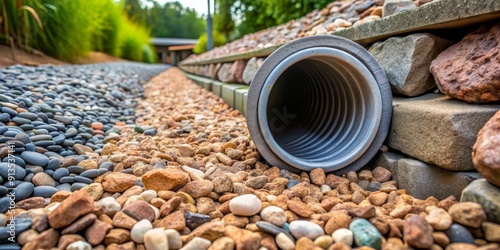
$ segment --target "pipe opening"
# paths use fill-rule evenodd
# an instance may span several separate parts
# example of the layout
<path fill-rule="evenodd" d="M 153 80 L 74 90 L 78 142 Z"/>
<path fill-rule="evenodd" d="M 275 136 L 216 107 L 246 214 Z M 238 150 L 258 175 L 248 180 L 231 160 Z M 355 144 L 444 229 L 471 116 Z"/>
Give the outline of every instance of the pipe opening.
<path fill-rule="evenodd" d="M 353 56 L 337 49 L 322 47 L 299 51 L 282 60 L 271 72 L 265 82 L 260 94 L 258 105 L 259 124 L 260 130 L 267 145 L 278 157 L 288 164 L 298 169 L 309 170 L 319 167 L 329 171 L 337 170 L 347 166 L 352 163 L 364 154 L 376 136 L 380 124 L 382 100 L 375 78 L 363 63 Z"/>

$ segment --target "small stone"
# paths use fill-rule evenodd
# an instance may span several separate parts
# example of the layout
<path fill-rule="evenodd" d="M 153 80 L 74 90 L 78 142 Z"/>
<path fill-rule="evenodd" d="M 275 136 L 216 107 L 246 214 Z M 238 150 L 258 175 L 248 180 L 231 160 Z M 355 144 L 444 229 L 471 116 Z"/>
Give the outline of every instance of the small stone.
<path fill-rule="evenodd" d="M 124 207 L 122 211 L 123 212 L 138 221 L 145 219 L 146 219 L 152 222 L 155 218 L 155 212 L 153 209 L 147 202 L 143 201 L 137 201 L 129 204 Z"/>
<path fill-rule="evenodd" d="M 445 232 L 449 239 L 451 243 L 460 242 L 468 243 L 470 244 L 474 244 L 474 238 L 472 234 L 464 227 L 458 224 L 452 224 Z"/>
<path fill-rule="evenodd" d="M 187 184 L 190 180 L 189 174 L 183 171 L 174 169 L 153 169 L 142 176 L 142 182 L 145 188 L 154 190 L 157 192 L 164 190 L 174 190 L 182 187 Z"/>
<path fill-rule="evenodd" d="M 294 250 L 295 248 L 295 244 L 293 240 L 289 238 L 290 237 L 283 233 L 281 233 L 276 236 L 275 240 L 278 247 L 283 250 Z"/>
<path fill-rule="evenodd" d="M 290 223 L 289 229 L 291 234 L 297 239 L 302 237 L 306 237 L 312 240 L 314 240 L 318 237 L 324 234 L 323 228 L 316 224 L 312 222 L 303 220 L 295 220 Z"/>
<path fill-rule="evenodd" d="M 257 221 L 255 224 L 259 230 L 260 230 L 274 236 L 278 235 L 279 233 L 283 233 L 287 234 L 290 238 L 293 238 L 286 230 L 281 227 L 275 226 L 275 225 L 268 222 L 262 221 Z"/>
<path fill-rule="evenodd" d="M 283 226 L 283 224 L 285 224 L 287 219 L 284 210 L 279 207 L 275 206 L 269 206 L 261 210 L 260 215 L 262 219 L 275 225 L 279 226 Z"/>
<path fill-rule="evenodd" d="M 320 186 L 325 184 L 326 182 L 326 176 L 324 170 L 321 168 L 314 168 L 310 173 L 310 178 L 312 183 Z"/>
<path fill-rule="evenodd" d="M 373 176 L 375 180 L 382 183 L 390 180 L 392 176 L 392 173 L 384 167 L 378 166 L 372 172 Z"/>
<path fill-rule="evenodd" d="M 296 248 L 299 249 L 315 249 L 316 247 L 316 246 L 312 240 L 306 237 L 301 237 L 303 238 L 299 238 L 296 243 Z"/>
<path fill-rule="evenodd" d="M 101 220 L 96 220 L 85 232 L 85 238 L 91 245 L 95 246 L 99 244 L 104 241 L 106 235 L 113 227 L 112 225 L 99 221 Z"/>
<path fill-rule="evenodd" d="M 59 229 L 69 225 L 79 217 L 86 214 L 91 212 L 94 208 L 94 202 L 87 192 L 83 191 L 76 191 L 70 196 L 61 202 L 59 206 L 51 213 L 49 215 L 49 223 L 52 228 Z"/>
<path fill-rule="evenodd" d="M 235 249 L 235 243 L 231 238 L 224 236 L 214 241 L 208 249 L 209 250 L 231 250 Z"/>
<path fill-rule="evenodd" d="M 103 208 L 103 212 L 108 215 L 111 216 L 112 216 L 116 213 L 121 210 L 121 206 L 120 205 L 116 200 L 115 198 L 111 197 L 107 197 L 98 201 L 97 204 Z"/>
<path fill-rule="evenodd" d="M 66 250 L 92 250 L 92 246 L 88 243 L 84 241 L 77 241 L 70 244 L 66 247 Z"/>
<path fill-rule="evenodd" d="M 333 231 L 332 237 L 334 242 L 339 242 L 344 244 L 348 246 L 351 246 L 353 242 L 354 238 L 353 233 L 351 230 L 345 228 L 336 229 L 334 233 Z"/>
<path fill-rule="evenodd" d="M 432 235 L 433 229 L 431 225 L 423 218 L 417 215 L 409 215 L 406 219 L 404 225 L 404 238 L 407 244 L 414 247 L 419 248 L 430 248 L 434 243 Z"/>
<path fill-rule="evenodd" d="M 448 236 L 443 232 L 433 232 L 433 235 L 434 243 L 440 245 L 442 247 L 446 247 L 450 242 Z"/>
<path fill-rule="evenodd" d="M 225 235 L 229 237 L 234 241 L 236 245 L 236 249 L 257 249 L 260 245 L 262 238 L 260 234 L 233 226 L 226 226 L 225 231 Z"/>
<path fill-rule="evenodd" d="M 406 203 L 398 203 L 394 209 L 390 212 L 390 216 L 394 218 L 404 218 L 412 208 L 411 205 L 410 205 Z"/>
<path fill-rule="evenodd" d="M 113 172 L 104 176 L 101 183 L 103 189 L 107 192 L 123 192 L 125 191 L 134 185 L 137 180 L 137 177 L 131 174 L 126 174 L 118 172 Z"/>
<path fill-rule="evenodd" d="M 132 229 L 133 227 L 137 222 L 137 220 L 136 220 L 131 217 L 120 211 L 113 216 L 112 225 L 116 227 L 127 229 Z"/>
<path fill-rule="evenodd" d="M 214 187 L 213 183 L 209 180 L 195 180 L 197 181 L 192 181 L 186 184 L 182 190 L 194 198 L 203 197 L 208 195 L 214 188 Z"/>
<path fill-rule="evenodd" d="M 193 230 L 199 226 L 203 224 L 211 221 L 211 217 L 207 215 L 196 213 L 190 212 L 186 212 L 184 215 L 186 221 L 186 225 L 189 229 Z"/>
<path fill-rule="evenodd" d="M 165 233 L 165 230 L 161 228 L 157 228 L 149 230 L 145 233 L 144 238 L 144 244 L 147 250 L 159 250 L 168 249 L 169 246 L 168 243 L 167 237 Z"/>
<path fill-rule="evenodd" d="M 387 201 L 388 195 L 387 193 L 383 192 L 376 191 L 378 192 L 374 192 L 369 195 L 368 199 L 372 205 L 373 204 L 375 206 L 381 206 Z"/>
<path fill-rule="evenodd" d="M 479 249 L 474 245 L 476 244 L 462 243 L 453 243 L 449 245 L 448 245 L 445 250 L 475 250 Z"/>
<path fill-rule="evenodd" d="M 149 230 L 153 229 L 153 226 L 149 220 L 144 219 L 140 221 L 133 226 L 130 232 L 131 238 L 134 242 L 139 243 L 144 243 L 144 236 Z"/>
<path fill-rule="evenodd" d="M 98 201 L 102 196 L 104 192 L 104 189 L 103 189 L 101 184 L 99 183 L 93 183 L 89 185 L 82 188 L 80 189 L 84 191 L 85 191 L 91 196 L 94 201 Z"/>
<path fill-rule="evenodd" d="M 314 242 L 315 245 L 320 247 L 324 249 L 328 249 L 329 246 L 333 244 L 334 240 L 333 240 L 332 236 L 326 235 L 322 235 L 315 239 Z M 352 243 L 351 244 L 352 246 Z"/>
<path fill-rule="evenodd" d="M 16 203 L 16 208 L 27 210 L 39 208 L 44 208 L 47 204 L 44 197 L 32 197 L 23 200 Z M 4 226 L 1 222 L 0 224 L 0 226 Z M 0 216 L 2 215 L 1 213 Z"/>
<path fill-rule="evenodd" d="M 483 224 L 482 222 L 482 227 L 485 237 L 486 240 L 490 242 L 500 242 L 500 225 L 495 223 L 488 222 L 484 222 Z"/>
<path fill-rule="evenodd" d="M 98 167 L 98 165 L 94 160 L 90 159 L 86 159 L 79 162 L 78 165 L 79 166 L 83 167 L 84 170 L 90 170 L 97 169 Z"/>
<path fill-rule="evenodd" d="M 338 211 L 332 214 L 331 216 L 325 225 L 325 232 L 330 235 L 335 231 L 341 228 L 348 228 L 348 227 L 351 222 L 351 216 L 344 210 L 342 211 Z"/>
<path fill-rule="evenodd" d="M 204 238 L 199 237 L 195 237 L 190 241 L 183 247 L 182 246 L 182 250 L 206 250 L 210 247 L 211 243 L 210 241 Z"/>
<path fill-rule="evenodd" d="M 431 210 L 427 216 L 425 218 L 430 225 L 436 230 L 444 231 L 445 230 L 449 228 L 453 222 L 452 218 L 444 209 L 440 208 L 436 208 L 436 209 Z"/>
<path fill-rule="evenodd" d="M 233 182 L 229 176 L 225 174 L 222 174 L 222 175 L 215 178 L 212 181 L 214 185 L 214 192 L 222 194 L 226 192 L 232 192 L 233 190 Z"/>
<path fill-rule="evenodd" d="M 180 210 L 179 210 L 170 214 L 161 220 L 160 221 L 156 221 L 154 225 L 156 227 L 163 227 L 166 229 L 174 229 L 180 231 L 184 230 L 186 227 L 186 221 L 184 216 L 184 212 Z"/>
<path fill-rule="evenodd" d="M 22 246 L 35 239 L 39 234 L 36 230 L 32 229 L 29 229 L 21 233 L 17 236 L 17 242 Z"/>
<path fill-rule="evenodd" d="M 98 217 L 94 214 L 90 213 L 80 218 L 67 227 L 65 229 L 60 232 L 63 234 L 74 234 L 79 232 L 94 223 L 97 218 Z"/>
<path fill-rule="evenodd" d="M 374 206 L 370 205 L 368 206 L 364 206 L 352 207 L 348 208 L 348 211 L 351 216 L 361 218 L 368 219 L 374 217 L 376 214 L 376 210 Z"/>
<path fill-rule="evenodd" d="M 181 248 L 183 244 L 180 233 L 176 230 L 172 229 L 169 229 L 165 230 L 165 234 L 166 234 L 169 247 L 169 249 L 175 250 Z"/>
<path fill-rule="evenodd" d="M 49 158 L 41 153 L 28 151 L 25 151 L 21 153 L 21 158 L 27 162 L 25 163 L 28 163 L 34 165 L 45 167 L 48 163 L 49 162 Z"/>
<path fill-rule="evenodd" d="M 79 144 L 75 144 L 73 147 L 73 148 L 77 154 L 81 155 L 85 155 L 87 153 L 91 153 L 93 152 L 92 148 L 89 147 L 84 145 Z"/>
<path fill-rule="evenodd" d="M 360 247 L 363 246 L 369 246 L 376 249 L 380 249 L 382 242 L 382 236 L 378 230 L 368 221 L 365 219 L 360 218 L 356 218 L 351 222 L 349 226 L 349 230 L 353 233 L 355 245 Z"/>
<path fill-rule="evenodd" d="M 256 214 L 260 211 L 262 207 L 262 203 L 260 199 L 256 196 L 252 194 L 244 194 L 246 195 L 241 195 L 230 200 L 229 204 L 229 208 L 232 213 L 236 215 L 247 216 L 252 216 Z"/>
<path fill-rule="evenodd" d="M 35 174 L 31 181 L 36 186 L 46 186 L 55 187 L 56 185 L 56 183 L 54 179 L 47 174 L 43 172 L 41 172 L 36 174 Z"/>
<path fill-rule="evenodd" d="M 128 230 L 122 229 L 111 229 L 108 234 L 107 233 L 104 240 L 104 244 L 109 246 L 111 244 L 121 244 L 131 240 L 131 236 L 130 238 L 130 233 Z"/>
<path fill-rule="evenodd" d="M 300 201 L 294 200 L 289 200 L 287 203 L 288 209 L 300 216 L 307 218 L 311 217 L 314 212 L 313 211 L 309 206 L 304 203 Z"/>
<path fill-rule="evenodd" d="M 480 227 L 481 223 L 486 220 L 486 216 L 480 204 L 472 202 L 462 202 L 454 204 L 450 207 L 448 211 L 451 216 L 453 220 L 463 225 L 468 226 L 475 228 Z"/>

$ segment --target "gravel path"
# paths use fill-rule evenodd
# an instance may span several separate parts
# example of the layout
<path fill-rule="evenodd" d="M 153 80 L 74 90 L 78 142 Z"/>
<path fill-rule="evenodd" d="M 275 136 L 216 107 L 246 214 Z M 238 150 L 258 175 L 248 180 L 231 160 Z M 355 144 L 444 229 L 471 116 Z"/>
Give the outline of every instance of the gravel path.
<path fill-rule="evenodd" d="M 410 248 L 439 249 L 477 249 L 475 245 L 481 245 L 481 249 L 498 249 L 500 225 L 485 222 L 486 217 L 480 205 L 470 202 L 458 203 L 453 196 L 440 201 L 433 197 L 423 200 L 417 199 L 398 189 L 389 171 L 381 167 L 340 176 L 325 173 L 320 169 L 298 175 L 265 164 L 260 158 L 249 136 L 244 116 L 232 109 L 218 97 L 187 80 L 177 68 L 166 71 L 144 85 L 144 99 L 137 99 L 136 118 L 135 123 L 113 120 L 116 126 L 105 131 L 104 127 L 90 125 L 93 134 L 102 129 L 106 136 L 96 138 L 105 142 L 101 149 L 77 151 L 78 156 L 69 155 L 60 160 L 58 167 L 51 176 L 59 169 L 84 169 L 80 174 L 72 173 L 67 176 L 80 185 L 69 191 L 59 191 L 48 198 L 38 197 L 17 200 L 14 208 L 9 208 L 10 200 L 9 196 L 0 199 L 8 201 L 5 214 L 0 214 L 0 226 L 15 224 L 15 240 L 26 249 L 149 249 L 252 249 L 319 249 L 406 249 Z M 0 241 L 9 244 L 9 227 L 0 227 Z M 0 249 L 20 249 L 19 244 L 0 245 Z M 35 162 L 29 157 L 25 157 L 33 162 L 24 164 L 25 169 L 45 162 Z M 130 96 L 125 99 L 133 103 L 131 98 L 141 96 L 142 92 L 135 95 L 126 91 Z M 79 176 L 89 178 L 91 184 L 87 185 Z M 50 155 L 49 162 L 58 157 Z"/>

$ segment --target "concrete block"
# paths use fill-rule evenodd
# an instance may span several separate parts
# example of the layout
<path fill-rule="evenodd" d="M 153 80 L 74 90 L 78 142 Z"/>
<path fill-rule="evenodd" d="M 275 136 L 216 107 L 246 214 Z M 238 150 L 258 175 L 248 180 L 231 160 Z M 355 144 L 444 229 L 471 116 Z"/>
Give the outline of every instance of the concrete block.
<path fill-rule="evenodd" d="M 392 178 L 395 179 L 397 178 L 396 173 L 397 175 L 397 171 L 396 171 L 399 159 L 408 158 L 408 156 L 403 155 L 392 152 L 382 152 L 377 155 L 368 165 L 368 167 L 373 168 L 371 169 L 378 167 L 376 166 L 381 166 L 389 170 L 392 174 Z"/>
<path fill-rule="evenodd" d="M 245 96 L 248 92 L 248 88 L 250 87 L 245 87 L 243 88 L 242 88 L 235 90 L 235 109 L 239 110 L 244 116 L 245 114 L 246 107 L 245 103 L 244 98 L 245 100 Z"/>
<path fill-rule="evenodd" d="M 461 171 L 474 169 L 471 156 L 472 147 L 476 140 L 477 133 L 483 126 L 500 108 L 500 104 L 490 105 L 473 105 L 438 94 L 428 94 L 413 98 L 394 98 L 392 122 L 387 141 L 389 147 L 428 163 L 450 170 Z"/>
<path fill-rule="evenodd" d="M 457 199 L 460 199 L 461 193 L 464 188 L 474 180 L 481 178 L 480 174 L 476 172 L 456 172 L 442 169 L 438 167 L 430 165 L 420 161 L 411 159 L 399 159 L 396 171 L 396 180 L 400 189 L 406 189 L 408 193 L 419 199 L 425 199 L 431 196 L 433 196 L 441 200 L 453 194 Z"/>
<path fill-rule="evenodd" d="M 212 81 L 208 82 L 210 81 L 205 81 L 207 82 L 203 82 L 202 87 L 210 91 L 212 90 Z"/>
<path fill-rule="evenodd" d="M 247 101 L 248 97 L 248 93 L 245 93 L 243 97 L 243 103 L 244 113 L 242 113 L 246 116 Z"/>
<path fill-rule="evenodd" d="M 235 108 L 235 92 L 237 89 L 246 88 L 247 86 L 240 84 L 223 84 L 222 87 L 222 95 L 221 97 L 231 106 L 229 107 Z"/>
<path fill-rule="evenodd" d="M 222 87 L 223 83 L 217 81 L 213 81 L 215 82 L 212 82 L 212 92 L 218 96 L 221 97 L 222 95 Z"/>

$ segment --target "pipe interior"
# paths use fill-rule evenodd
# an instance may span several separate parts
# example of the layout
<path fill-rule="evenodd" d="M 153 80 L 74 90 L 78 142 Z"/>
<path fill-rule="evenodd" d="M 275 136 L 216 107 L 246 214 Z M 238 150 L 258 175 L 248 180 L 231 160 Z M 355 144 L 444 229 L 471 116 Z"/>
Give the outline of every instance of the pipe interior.
<path fill-rule="evenodd" d="M 301 60 L 288 67 L 278 78 L 272 86 L 269 96 L 266 110 L 267 119 L 272 136 L 276 142 L 284 151 L 303 163 L 333 165 L 339 165 L 344 166 L 356 160 L 366 149 L 366 141 L 374 129 L 373 119 L 369 119 L 375 108 L 373 94 L 367 86 L 366 78 L 361 77 L 355 67 L 327 56 L 316 56 Z M 295 165 L 293 160 L 289 160 L 288 164 Z"/>

